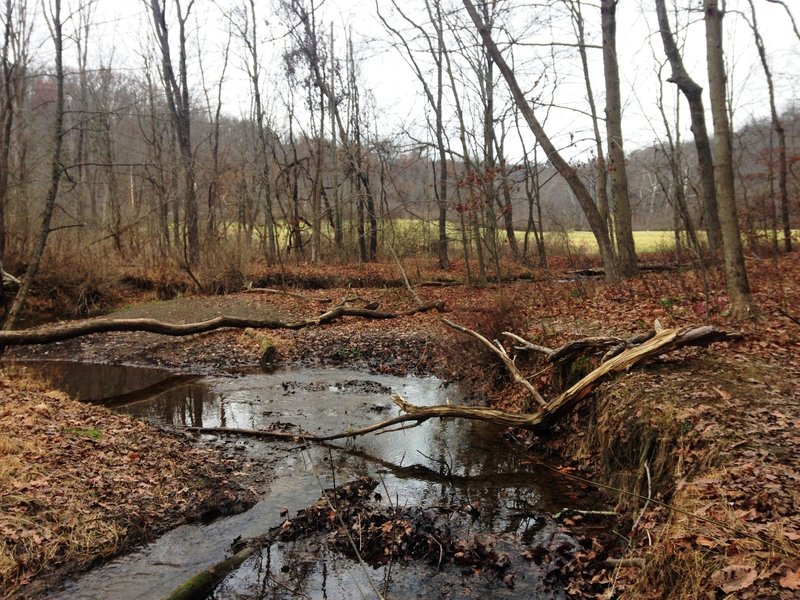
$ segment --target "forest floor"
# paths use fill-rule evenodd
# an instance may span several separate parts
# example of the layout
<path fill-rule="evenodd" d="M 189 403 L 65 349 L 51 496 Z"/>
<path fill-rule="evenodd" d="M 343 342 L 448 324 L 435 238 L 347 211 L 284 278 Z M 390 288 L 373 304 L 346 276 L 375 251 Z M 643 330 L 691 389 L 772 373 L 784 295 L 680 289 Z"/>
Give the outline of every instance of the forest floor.
<path fill-rule="evenodd" d="M 615 558 L 634 559 L 612 568 L 599 562 L 569 589 L 581 597 L 794 598 L 800 593 L 800 344 L 800 257 L 797 253 L 774 260 L 754 260 L 749 264 L 758 313 L 746 321 L 732 322 L 727 315 L 722 284 L 712 276 L 705 296 L 699 278 L 692 272 L 648 272 L 622 286 L 519 269 L 512 281 L 475 288 L 451 283 L 464 280 L 463 264 L 443 273 L 426 264 L 406 262 L 407 273 L 423 301 L 444 300 L 450 319 L 493 338 L 507 330 L 549 347 L 590 335 L 628 336 L 651 329 L 656 318 L 665 327 L 711 324 L 744 334 L 742 340 L 700 349 L 684 349 L 605 383 L 548 438 L 518 435 L 533 461 L 549 463 L 564 476 L 590 480 L 614 498 L 627 517 Z M 0 373 L 0 578 L 2 595 L 37 595 L 50 580 L 37 574 L 79 570 L 216 505 L 243 507 L 251 496 L 237 467 L 223 454 L 189 445 L 185 440 L 99 408 L 79 404 L 6 371 Z M 439 314 L 432 312 L 391 320 L 348 319 L 296 331 L 223 330 L 178 339 L 143 333 L 99 334 L 46 346 L 6 349 L 6 358 L 51 358 L 167 367 L 181 372 L 206 373 L 255 366 L 265 336 L 278 348 L 278 364 L 322 362 L 389 373 L 423 373 L 464 381 L 495 407 L 520 411 L 526 406 L 524 390 L 512 384 L 495 357 L 441 323 Z M 383 310 L 404 310 L 417 302 L 401 284 L 393 264 L 329 271 L 304 267 L 292 271 L 293 296 L 260 291 L 137 303 L 111 313 L 115 317 L 149 317 L 171 322 L 197 321 L 222 314 L 258 318 L 293 318 L 314 316 L 343 301 L 358 307 L 377 301 Z M 534 363 L 521 356 L 517 364 L 538 384 Z"/>

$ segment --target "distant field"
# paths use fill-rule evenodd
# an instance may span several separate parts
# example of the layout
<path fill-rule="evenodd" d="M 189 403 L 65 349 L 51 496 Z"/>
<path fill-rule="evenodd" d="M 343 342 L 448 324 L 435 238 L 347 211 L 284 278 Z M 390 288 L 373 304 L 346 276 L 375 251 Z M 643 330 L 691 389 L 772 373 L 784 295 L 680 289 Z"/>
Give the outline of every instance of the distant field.
<path fill-rule="evenodd" d="M 437 229 L 435 222 L 427 222 L 408 219 L 398 219 L 393 222 L 391 229 L 396 236 L 407 241 L 413 240 L 417 243 L 423 243 L 425 239 L 431 244 L 435 242 Z M 635 231 L 634 236 L 637 252 L 653 252 L 674 249 L 674 231 Z M 573 250 L 583 253 L 590 254 L 598 254 L 598 247 L 591 231 L 568 231 L 566 235 Z M 560 232 L 545 232 L 545 240 L 547 245 L 551 247 L 563 246 L 565 233 Z M 460 228 L 456 224 L 448 223 L 448 235 L 454 240 L 460 240 L 461 234 Z M 499 239 L 506 239 L 504 230 L 498 230 Z M 517 230 L 518 240 L 522 240 L 525 232 Z M 534 243 L 532 234 L 529 243 Z"/>
<path fill-rule="evenodd" d="M 378 221 L 380 246 L 390 243 L 400 255 L 412 255 L 420 251 L 434 252 L 438 234 L 437 221 L 402 218 L 396 218 L 389 221 Z M 546 244 L 551 251 L 559 252 L 566 251 L 565 240 L 569 241 L 569 249 L 574 252 L 592 255 L 598 254 L 598 247 L 593 234 L 589 231 L 579 231 L 557 232 L 549 231 L 544 233 Z M 637 253 L 645 253 L 669 251 L 675 249 L 674 231 L 634 231 L 634 239 Z M 448 221 L 447 230 L 452 245 L 460 247 L 461 239 L 461 229 L 459 224 Z M 345 237 L 348 244 L 354 244 L 355 231 L 352 222 L 344 221 Z M 278 240 L 283 248 L 288 244 L 288 229 L 283 223 L 278 226 Z M 326 222 L 323 222 L 322 234 L 324 242 L 330 244 L 333 238 L 333 233 Z M 505 230 L 498 228 L 498 239 L 505 242 Z M 524 231 L 516 230 L 517 238 L 520 244 L 524 238 Z M 304 226 L 303 233 L 304 241 L 310 237 L 310 230 Z M 235 231 L 234 223 L 229 223 L 227 229 L 229 236 Z M 254 233 L 258 237 L 263 235 L 263 227 L 256 227 Z M 793 237 L 800 237 L 800 230 L 794 230 Z M 697 235 L 705 241 L 705 233 L 701 231 Z M 761 232 L 758 236 L 766 238 L 768 232 Z M 534 239 L 531 233 L 530 244 L 534 245 Z M 472 231 L 468 230 L 467 235 L 471 238 Z M 778 239 L 782 239 L 781 231 Z"/>
<path fill-rule="evenodd" d="M 642 253 L 661 251 L 673 249 L 675 245 L 674 232 L 670 231 L 634 231 L 634 240 L 637 252 Z M 598 253 L 598 247 L 593 234 L 588 231 L 570 231 L 568 233 L 570 244 L 578 248 L 587 253 L 592 254 Z M 555 242 L 564 235 L 557 233 L 546 232 L 545 237 L 545 241 Z"/>

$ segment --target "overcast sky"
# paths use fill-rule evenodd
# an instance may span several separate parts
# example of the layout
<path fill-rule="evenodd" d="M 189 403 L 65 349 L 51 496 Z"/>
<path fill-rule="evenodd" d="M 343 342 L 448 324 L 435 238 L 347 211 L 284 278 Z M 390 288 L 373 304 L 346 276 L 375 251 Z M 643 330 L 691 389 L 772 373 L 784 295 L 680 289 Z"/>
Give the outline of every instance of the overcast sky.
<path fill-rule="evenodd" d="M 411 69 L 390 43 L 391 39 L 377 17 L 375 3 L 350 0 L 326 0 L 318 10 L 318 22 L 327 28 L 333 22 L 339 51 L 343 50 L 344 31 L 351 28 L 355 39 L 364 88 L 374 97 L 376 128 L 387 137 L 403 128 L 423 130 L 425 103 Z M 618 49 L 624 105 L 624 132 L 627 151 L 650 144 L 664 134 L 655 102 L 658 88 L 657 66 L 665 61 L 651 0 L 621 0 L 618 9 Z M 552 110 L 545 128 L 572 157 L 585 156 L 589 120 L 581 113 L 587 110 L 585 89 L 574 49 L 563 53 L 553 65 L 536 58 L 550 51 L 538 47 L 516 50 L 521 85 L 526 88 L 542 76 L 542 90 L 559 108 Z M 726 47 L 735 122 L 739 124 L 769 116 L 765 81 L 745 15 L 750 16 L 748 0 L 728 0 L 729 13 L 725 20 Z M 90 37 L 92 63 L 109 62 L 118 69 L 141 70 L 141 51 L 147 44 L 148 19 L 147 4 L 142 0 L 97 0 L 94 28 Z M 756 0 L 758 24 L 767 46 L 780 106 L 785 107 L 800 97 L 800 44 L 782 7 L 764 0 Z M 227 29 L 222 13 L 240 4 L 242 0 L 196 0 L 190 23 L 192 57 L 202 56 L 208 81 L 217 77 Z M 280 37 L 287 29 L 269 1 L 257 0 L 262 17 L 271 27 L 262 24 L 262 35 L 279 38 L 263 44 L 264 67 L 272 79 L 266 88 L 276 106 L 282 81 L 278 59 L 287 41 Z M 685 39 L 685 63 L 692 76 L 706 88 L 703 12 L 683 13 L 679 36 Z M 226 110 L 232 114 L 246 113 L 249 108 L 249 91 L 235 48 L 226 77 Z M 554 41 L 575 42 L 567 22 L 529 26 L 521 42 L 540 44 Z M 599 7 L 587 2 L 583 9 L 589 43 L 599 44 Z M 507 21 L 511 27 L 531 21 L 538 12 L 535 2 L 518 2 Z M 601 51 L 591 49 L 593 86 L 601 112 L 603 95 Z M 377 5 L 387 18 L 400 25 L 389 0 L 379 0 Z M 411 14 L 421 9 L 421 0 L 407 0 L 399 4 Z M 789 0 L 796 21 L 800 22 L 800 1 Z M 664 84 L 670 106 L 675 95 L 674 85 Z M 681 7 L 698 4 L 698 0 L 678 0 Z M 684 111 L 684 134 L 688 133 L 688 111 Z M 455 12 L 464 11 L 457 1 L 449 5 Z M 499 82 L 498 93 L 506 94 L 505 82 Z M 40 56 L 46 56 L 48 46 L 45 40 Z M 196 80 L 199 76 L 196 67 L 191 68 Z M 558 80 L 556 89 L 545 87 Z M 662 76 L 665 80 L 670 70 L 664 69 Z"/>

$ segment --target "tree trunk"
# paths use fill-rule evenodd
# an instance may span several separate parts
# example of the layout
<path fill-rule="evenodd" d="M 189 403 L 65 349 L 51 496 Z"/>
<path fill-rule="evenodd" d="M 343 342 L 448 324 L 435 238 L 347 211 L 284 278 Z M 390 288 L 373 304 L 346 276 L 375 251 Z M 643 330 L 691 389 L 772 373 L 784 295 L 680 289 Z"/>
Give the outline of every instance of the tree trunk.
<path fill-rule="evenodd" d="M 607 178 L 608 174 L 597 112 L 591 80 L 590 71 L 586 48 L 584 21 L 580 2 L 570 1 L 569 8 L 572 15 L 573 24 L 578 40 L 578 51 L 580 56 L 590 112 L 592 120 L 596 151 L 595 171 L 597 176 L 596 193 L 597 206 L 603 220 L 609 228 L 611 225 L 608 202 L 608 185 Z"/>
<path fill-rule="evenodd" d="M 726 94 L 726 76 L 723 52 L 723 13 L 718 6 L 718 0 L 704 0 L 709 88 L 714 129 L 715 176 L 719 217 L 722 230 L 727 288 L 733 316 L 740 318 L 749 316 L 753 309 L 744 259 L 736 207 L 730 126 L 727 109 Z"/>
<path fill-rule="evenodd" d="M 676 84 L 686 98 L 690 110 L 691 128 L 695 143 L 701 180 L 703 200 L 703 211 L 709 246 L 713 257 L 718 257 L 723 247 L 722 234 L 717 203 L 714 164 L 705 118 L 705 110 L 702 97 L 702 88 L 691 78 L 686 70 L 671 31 L 664 0 L 655 0 L 662 42 L 673 73 L 668 81 Z"/>
<path fill-rule="evenodd" d="M 14 119 L 15 108 L 13 82 L 15 75 L 15 66 L 11 61 L 10 52 L 13 41 L 13 24 L 14 20 L 12 0 L 6 0 L 4 10 L 4 34 L 1 60 L 3 83 L 3 95 L 0 120 L 1 127 L 0 132 L 0 177 L 0 263 L 4 259 L 6 247 L 6 208 L 8 200 L 11 141 Z"/>
<path fill-rule="evenodd" d="M 193 3 L 188 4 L 186 15 L 182 12 L 178 3 L 179 45 L 178 78 L 176 78 L 171 55 L 166 18 L 166 10 L 162 0 L 150 0 L 151 9 L 162 61 L 162 73 L 171 117 L 174 127 L 178 144 L 183 179 L 185 232 L 183 241 L 186 254 L 187 266 L 191 267 L 196 265 L 199 259 L 199 221 L 197 197 L 195 183 L 194 151 L 191 138 L 191 110 L 187 66 L 185 26 Z"/>
<path fill-rule="evenodd" d="M 621 119 L 621 101 L 619 69 L 616 48 L 616 14 L 617 0 L 601 0 L 602 39 L 604 72 L 606 87 L 606 122 L 609 160 L 608 169 L 610 174 L 612 199 L 617 246 L 621 274 L 624 278 L 634 276 L 639 272 L 632 229 L 632 216 L 629 196 L 626 163 L 623 142 Z"/>

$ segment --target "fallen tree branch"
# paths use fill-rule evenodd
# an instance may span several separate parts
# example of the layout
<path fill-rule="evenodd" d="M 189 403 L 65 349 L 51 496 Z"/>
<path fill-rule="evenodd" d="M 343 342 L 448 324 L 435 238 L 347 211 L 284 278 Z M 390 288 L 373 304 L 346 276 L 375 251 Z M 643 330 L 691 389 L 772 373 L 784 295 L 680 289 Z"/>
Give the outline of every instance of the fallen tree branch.
<path fill-rule="evenodd" d="M 499 343 L 494 344 L 482 335 L 477 332 L 457 324 L 445 318 L 441 318 L 442 322 L 456 330 L 469 335 L 478 340 L 482 344 L 499 357 L 510 373 L 515 381 L 523 385 L 540 405 L 544 407 L 548 404 L 541 395 L 531 383 L 522 375 L 504 349 Z"/>
<path fill-rule="evenodd" d="M 171 592 L 164 600 L 201 600 L 206 598 L 226 576 L 235 570 L 246 560 L 262 548 L 270 544 L 276 540 L 281 531 L 281 526 L 274 527 L 266 534 L 247 541 L 242 548 L 229 557 L 197 573 Z"/>
<path fill-rule="evenodd" d="M 579 353 L 602 350 L 621 345 L 624 349 L 626 342 L 624 339 L 616 337 L 588 337 L 568 342 L 553 351 L 546 357 L 547 361 L 554 364 L 565 361 L 573 355 Z"/>
<path fill-rule="evenodd" d="M 520 345 L 515 347 L 516 350 L 527 350 L 546 355 L 546 356 L 552 354 L 554 350 L 548 347 L 535 344 L 532 343 L 518 335 L 508 332 L 502 332 L 502 335 L 507 337 L 518 343 Z"/>
<path fill-rule="evenodd" d="M 392 245 L 390 243 L 389 248 L 391 253 L 397 266 L 401 273 L 405 286 L 409 292 L 414 298 L 418 305 L 422 305 L 423 303 L 420 297 L 416 292 L 411 285 L 406 272 L 395 251 Z"/>
<path fill-rule="evenodd" d="M 0 331 L 0 347 L 53 343 L 97 333 L 114 332 L 146 332 L 172 336 L 182 336 L 203 333 L 223 328 L 285 329 L 294 330 L 331 323 L 344 317 L 359 317 L 369 319 L 392 319 L 432 310 L 443 312 L 445 308 L 444 301 L 427 303 L 405 311 L 395 312 L 387 312 L 362 308 L 338 306 L 318 316 L 294 321 L 248 319 L 228 316 L 221 316 L 206 321 L 184 324 L 173 324 L 151 319 L 99 319 L 82 321 L 56 326 L 51 326 L 33 330 L 12 330 Z"/>
<path fill-rule="evenodd" d="M 655 335 L 655 330 L 644 334 L 638 334 L 627 339 L 616 337 L 588 337 L 566 343 L 554 349 L 533 343 L 515 334 L 503 331 L 502 335 L 512 340 L 518 344 L 515 349 L 535 352 L 544 355 L 547 362 L 555 363 L 563 362 L 576 353 L 588 350 L 595 351 L 610 348 L 604 355 L 601 362 L 604 362 L 617 355 L 626 349 L 642 343 Z"/>
<path fill-rule="evenodd" d="M 512 413 L 485 407 L 449 405 L 427 406 L 415 406 L 398 395 L 393 396 L 393 400 L 405 414 L 363 428 L 325 436 L 320 436 L 298 432 L 213 428 L 188 428 L 201 433 L 229 433 L 262 437 L 290 439 L 297 441 L 323 442 L 358 436 L 377 431 L 405 422 L 415 421 L 418 425 L 431 418 L 458 418 L 483 421 L 506 427 L 517 427 L 540 433 L 550 430 L 559 418 L 588 396 L 598 384 L 611 375 L 628 370 L 636 365 L 671 351 L 687 346 L 707 345 L 715 342 L 741 339 L 741 334 L 727 333 L 711 326 L 663 330 L 641 345 L 627 350 L 598 367 L 543 407 L 537 413 L 529 414 Z M 494 347 L 485 337 L 481 336 L 484 344 Z"/>

